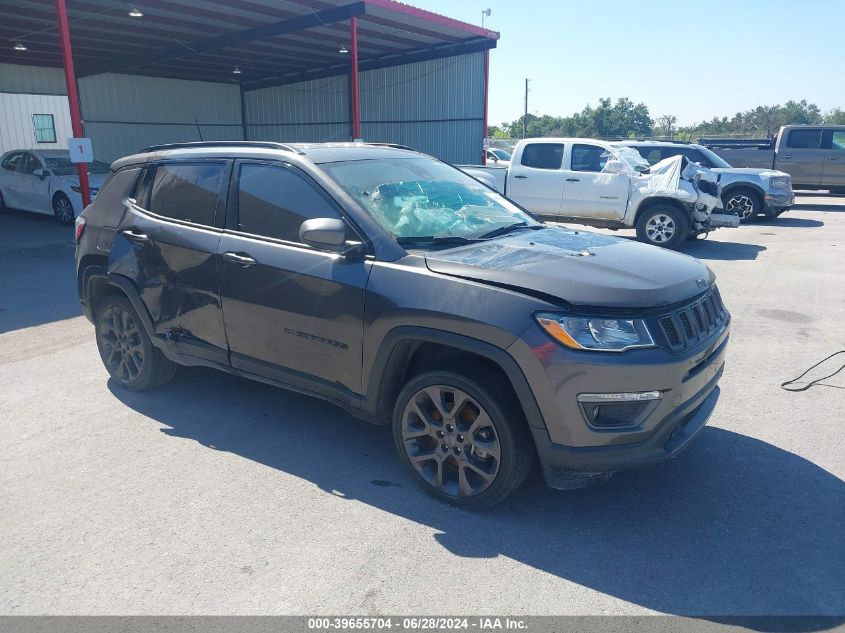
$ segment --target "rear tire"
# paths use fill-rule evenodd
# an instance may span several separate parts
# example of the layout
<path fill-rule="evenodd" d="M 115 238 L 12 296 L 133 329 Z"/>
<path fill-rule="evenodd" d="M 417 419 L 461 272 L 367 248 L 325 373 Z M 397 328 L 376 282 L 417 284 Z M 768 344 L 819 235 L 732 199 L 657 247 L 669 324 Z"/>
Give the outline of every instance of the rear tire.
<path fill-rule="evenodd" d="M 638 240 L 652 245 L 670 249 L 677 249 L 686 239 L 690 232 L 688 219 L 678 208 L 667 204 L 655 204 L 639 214 L 636 224 L 636 231 Z"/>
<path fill-rule="evenodd" d="M 75 220 L 75 215 L 72 203 L 65 193 L 59 192 L 54 195 L 52 203 L 55 218 L 62 224 L 69 226 L 74 224 Z"/>
<path fill-rule="evenodd" d="M 725 211 L 729 213 L 737 213 L 741 223 L 749 223 L 755 220 L 757 216 L 763 212 L 763 203 L 758 193 L 749 188 L 740 187 L 733 189 L 724 195 L 722 199 Z"/>
<path fill-rule="evenodd" d="M 145 391 L 162 385 L 173 379 L 178 365 L 165 357 L 160 350 L 154 347 L 135 309 L 126 297 L 118 295 L 108 295 L 97 305 L 95 322 L 97 346 L 103 363 L 113 380 L 123 388 L 132 391 Z"/>
<path fill-rule="evenodd" d="M 393 436 L 401 459 L 421 488 L 434 497 L 460 507 L 480 509 L 498 504 L 518 488 L 530 471 L 535 454 L 527 424 L 509 385 L 500 377 L 473 370 L 459 373 L 440 369 L 425 372 L 411 379 L 398 395 L 393 416 Z"/>

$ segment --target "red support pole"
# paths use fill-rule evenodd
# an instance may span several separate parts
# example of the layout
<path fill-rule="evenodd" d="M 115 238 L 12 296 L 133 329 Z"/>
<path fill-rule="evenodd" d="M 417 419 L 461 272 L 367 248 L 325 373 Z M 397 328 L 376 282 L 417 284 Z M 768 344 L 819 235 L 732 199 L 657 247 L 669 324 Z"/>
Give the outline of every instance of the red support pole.
<path fill-rule="evenodd" d="M 58 22 L 58 28 L 66 82 L 73 135 L 78 138 L 84 135 L 79 104 L 70 37 L 67 12 L 65 0 L 56 0 L 56 7 Z M 83 204 L 83 208 L 91 203 L 87 166 L 85 163 L 78 163 L 77 167 Z"/>
<path fill-rule="evenodd" d="M 359 94 L 358 55 L 357 17 L 350 17 L 351 55 L 351 82 L 350 80 L 351 92 L 352 130 L 353 140 L 362 138 L 361 133 L 360 115 Z"/>
<path fill-rule="evenodd" d="M 484 151 L 484 140 L 486 140 L 489 134 L 488 121 L 489 86 L 489 57 L 490 49 L 485 49 L 484 74 L 484 104 L 483 127 L 482 160 L 482 165 L 486 165 L 486 151 Z"/>

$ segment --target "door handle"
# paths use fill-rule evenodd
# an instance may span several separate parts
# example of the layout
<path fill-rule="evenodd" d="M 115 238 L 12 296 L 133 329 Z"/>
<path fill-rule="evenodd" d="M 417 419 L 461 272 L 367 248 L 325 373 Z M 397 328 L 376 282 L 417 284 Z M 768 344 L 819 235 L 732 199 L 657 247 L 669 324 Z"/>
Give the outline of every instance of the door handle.
<path fill-rule="evenodd" d="M 525 179 L 528 177 L 525 175 L 515 175 L 514 178 L 517 179 Z"/>
<path fill-rule="evenodd" d="M 224 252 L 222 256 L 225 260 L 236 264 L 243 267 L 250 267 L 256 265 L 257 261 L 246 253 Z"/>
<path fill-rule="evenodd" d="M 576 178 L 568 178 L 567 177 L 566 182 L 580 182 L 580 179 Z"/>
<path fill-rule="evenodd" d="M 141 242 L 145 242 L 150 240 L 149 236 L 137 229 L 127 229 L 122 231 L 122 234 L 131 240 Z"/>
<path fill-rule="evenodd" d="M 790 155 L 782 155 L 781 158 L 790 159 L 793 157 Z"/>

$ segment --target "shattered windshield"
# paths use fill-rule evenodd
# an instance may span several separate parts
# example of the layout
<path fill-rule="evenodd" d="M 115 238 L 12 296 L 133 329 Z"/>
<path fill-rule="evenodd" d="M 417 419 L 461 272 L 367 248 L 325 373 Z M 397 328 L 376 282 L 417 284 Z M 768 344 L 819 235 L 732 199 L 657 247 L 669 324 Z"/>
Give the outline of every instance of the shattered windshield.
<path fill-rule="evenodd" d="M 417 238 L 424 240 L 443 238 L 479 239 L 510 227 L 530 227 L 542 225 L 496 192 L 460 171 L 434 159 L 420 157 L 348 161 L 323 164 L 322 169 L 364 207 L 367 212 L 386 230 L 401 241 Z"/>

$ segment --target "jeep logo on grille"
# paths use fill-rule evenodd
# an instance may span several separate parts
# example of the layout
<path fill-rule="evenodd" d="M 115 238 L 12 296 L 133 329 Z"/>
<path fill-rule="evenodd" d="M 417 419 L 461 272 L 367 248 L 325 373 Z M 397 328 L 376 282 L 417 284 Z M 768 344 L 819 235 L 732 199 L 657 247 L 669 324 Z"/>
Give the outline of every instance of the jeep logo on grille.
<path fill-rule="evenodd" d="M 707 287 L 707 284 L 706 280 L 702 279 L 698 279 L 697 278 L 696 283 L 699 288 L 703 288 Z"/>

